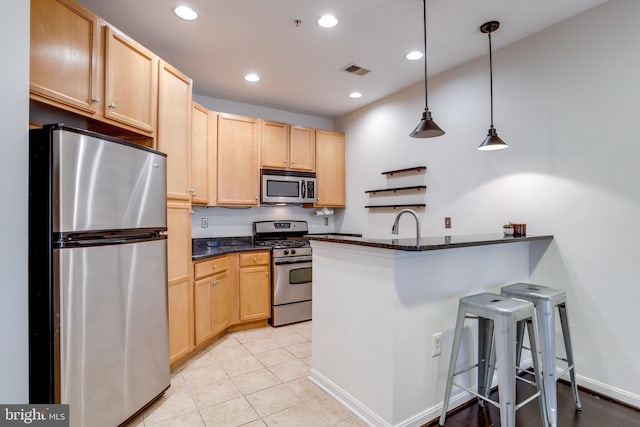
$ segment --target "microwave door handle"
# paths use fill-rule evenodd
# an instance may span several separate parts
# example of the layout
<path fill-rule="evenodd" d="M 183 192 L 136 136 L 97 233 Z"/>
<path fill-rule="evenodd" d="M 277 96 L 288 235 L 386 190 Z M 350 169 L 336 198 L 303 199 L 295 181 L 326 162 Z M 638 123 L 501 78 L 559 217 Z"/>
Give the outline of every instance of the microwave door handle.
<path fill-rule="evenodd" d="M 306 198 L 306 184 L 305 180 L 301 180 L 301 198 L 304 199 Z"/>

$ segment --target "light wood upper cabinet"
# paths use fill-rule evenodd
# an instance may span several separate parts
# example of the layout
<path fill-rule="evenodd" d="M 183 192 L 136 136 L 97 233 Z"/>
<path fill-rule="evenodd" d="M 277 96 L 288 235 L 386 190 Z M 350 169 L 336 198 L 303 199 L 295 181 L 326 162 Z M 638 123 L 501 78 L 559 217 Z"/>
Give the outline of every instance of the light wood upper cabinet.
<path fill-rule="evenodd" d="M 161 61 L 159 75 L 158 104 L 158 118 L 157 149 L 167 154 L 167 197 L 171 199 L 191 201 L 191 146 L 192 80 L 166 62 Z"/>
<path fill-rule="evenodd" d="M 31 0 L 30 56 L 30 97 L 46 103 L 60 104 L 67 109 L 91 116 L 96 114 L 102 95 L 99 79 L 100 55 L 100 37 L 98 17 L 87 9 L 72 1 L 60 0 Z"/>
<path fill-rule="evenodd" d="M 261 165 L 263 168 L 280 169 L 287 169 L 305 171 L 315 171 L 315 134 L 314 129 L 277 122 L 261 120 Z"/>
<path fill-rule="evenodd" d="M 217 204 L 223 206 L 227 205 L 234 206 L 259 206 L 259 157 L 258 120 L 254 118 L 220 113 L 218 117 L 217 158 Z"/>
<path fill-rule="evenodd" d="M 105 26 L 105 92 L 104 113 L 105 117 L 148 132 L 155 131 L 157 112 L 158 58 L 152 52 L 111 26 Z"/>
<path fill-rule="evenodd" d="M 338 132 L 323 130 L 316 130 L 316 173 L 317 201 L 314 206 L 323 207 L 344 207 L 346 202 L 345 179 L 345 134 L 342 132 Z"/>
<path fill-rule="evenodd" d="M 289 152 L 289 168 L 294 170 L 307 171 L 315 171 L 315 143 L 315 130 L 312 128 L 290 125 Z"/>
<path fill-rule="evenodd" d="M 288 169 L 289 125 L 285 123 L 261 120 L 261 165 L 263 168 L 284 169 Z"/>
<path fill-rule="evenodd" d="M 205 205 L 215 205 L 215 200 L 216 166 L 215 162 L 217 149 L 216 139 L 217 135 L 217 114 L 196 103 L 193 103 L 192 118 L 191 161 L 191 186 L 193 190 L 192 199 L 192 204 Z"/>

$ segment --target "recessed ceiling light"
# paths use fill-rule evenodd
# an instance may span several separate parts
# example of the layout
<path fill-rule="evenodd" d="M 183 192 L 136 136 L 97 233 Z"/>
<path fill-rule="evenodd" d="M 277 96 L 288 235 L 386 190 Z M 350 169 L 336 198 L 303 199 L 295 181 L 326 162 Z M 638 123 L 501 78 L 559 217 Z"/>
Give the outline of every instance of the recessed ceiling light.
<path fill-rule="evenodd" d="M 424 54 L 420 51 L 411 51 L 405 55 L 405 58 L 409 60 L 418 60 L 422 58 L 423 58 Z"/>
<path fill-rule="evenodd" d="M 254 73 L 249 73 L 251 74 L 246 74 L 244 77 L 245 80 L 251 82 L 256 82 L 260 80 L 260 76 Z"/>
<path fill-rule="evenodd" d="M 338 20 L 335 16 L 328 14 L 323 16 L 317 20 L 318 25 L 319 25 L 324 28 L 331 28 L 337 25 L 338 21 Z"/>
<path fill-rule="evenodd" d="M 364 95 L 361 93 L 356 91 L 349 93 L 349 97 L 355 99 L 360 98 Z"/>
<path fill-rule="evenodd" d="M 189 20 L 189 21 L 197 19 L 198 15 L 198 13 L 190 7 L 185 5 L 181 5 L 174 8 L 174 13 L 179 17 L 185 20 Z"/>

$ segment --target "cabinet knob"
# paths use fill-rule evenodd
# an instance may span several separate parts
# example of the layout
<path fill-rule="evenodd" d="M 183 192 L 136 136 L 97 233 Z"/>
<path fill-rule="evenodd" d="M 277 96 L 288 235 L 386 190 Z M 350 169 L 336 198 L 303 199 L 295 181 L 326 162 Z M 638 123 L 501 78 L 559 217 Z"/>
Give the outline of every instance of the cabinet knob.
<path fill-rule="evenodd" d="M 97 97 L 92 97 L 91 100 L 93 103 L 100 103 L 101 99 L 100 98 L 96 96 Z"/>
<path fill-rule="evenodd" d="M 219 280 L 217 279 L 215 280 L 213 280 L 212 285 L 214 285 L 214 286 L 219 284 Z"/>
<path fill-rule="evenodd" d="M 253 258 L 254 263 L 255 262 L 257 261 L 257 257 L 255 255 Z"/>
<path fill-rule="evenodd" d="M 110 108 L 114 109 L 116 108 L 116 104 L 112 102 L 113 103 L 109 103 L 108 106 Z"/>
<path fill-rule="evenodd" d="M 217 269 L 217 265 L 215 263 L 212 267 L 213 269 Z"/>
<path fill-rule="evenodd" d="M 255 200 L 258 200 L 260 198 L 257 196 L 255 196 Z"/>
<path fill-rule="evenodd" d="M 283 162 L 285 165 L 289 162 L 285 159 Z"/>
<path fill-rule="evenodd" d="M 193 196 L 194 194 L 195 196 L 196 192 L 194 188 L 190 188 L 189 191 Z"/>
<path fill-rule="evenodd" d="M 295 164 L 295 161 L 292 160 L 291 163 L 292 165 Z"/>

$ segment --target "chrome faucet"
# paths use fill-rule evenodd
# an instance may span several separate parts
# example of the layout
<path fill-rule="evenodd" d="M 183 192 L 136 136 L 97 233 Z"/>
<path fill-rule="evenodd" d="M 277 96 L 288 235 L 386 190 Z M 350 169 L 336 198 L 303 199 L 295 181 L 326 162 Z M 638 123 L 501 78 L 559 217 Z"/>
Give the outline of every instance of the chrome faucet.
<path fill-rule="evenodd" d="M 409 209 L 402 209 L 397 215 L 394 222 L 391 233 L 397 235 L 399 231 L 399 221 L 401 216 L 405 213 L 409 213 L 415 218 L 416 224 L 416 246 L 420 246 L 420 227 L 419 220 L 416 214 L 413 210 Z"/>

